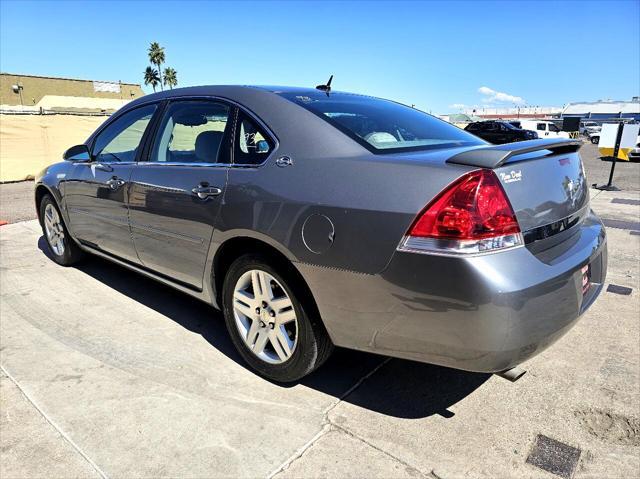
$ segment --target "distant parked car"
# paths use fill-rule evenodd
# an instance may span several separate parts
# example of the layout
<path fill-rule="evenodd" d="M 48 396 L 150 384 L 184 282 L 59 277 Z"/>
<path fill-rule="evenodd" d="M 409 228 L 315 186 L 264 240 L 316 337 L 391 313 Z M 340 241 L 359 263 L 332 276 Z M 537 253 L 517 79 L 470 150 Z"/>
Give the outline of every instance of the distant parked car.
<path fill-rule="evenodd" d="M 579 133 L 588 136 L 589 133 L 600 132 L 602 128 L 598 123 L 591 121 L 587 121 L 585 122 L 581 122 L 579 128 Z"/>
<path fill-rule="evenodd" d="M 544 120 L 521 120 L 522 129 L 523 128 L 532 130 L 537 132 L 539 138 L 569 138 L 569 134 L 566 132 L 560 130 L 557 125 L 550 121 Z"/>
<path fill-rule="evenodd" d="M 532 131 L 524 130 L 517 128 L 508 122 L 504 121 L 483 121 L 472 123 L 466 126 L 465 130 L 493 144 L 502 144 L 528 140 L 537 139 L 538 137 L 536 133 Z"/>
<path fill-rule="evenodd" d="M 600 135 L 600 131 L 595 132 L 591 132 L 587 131 L 586 134 L 587 138 L 588 137 L 592 144 L 597 144 L 599 143 Z"/>

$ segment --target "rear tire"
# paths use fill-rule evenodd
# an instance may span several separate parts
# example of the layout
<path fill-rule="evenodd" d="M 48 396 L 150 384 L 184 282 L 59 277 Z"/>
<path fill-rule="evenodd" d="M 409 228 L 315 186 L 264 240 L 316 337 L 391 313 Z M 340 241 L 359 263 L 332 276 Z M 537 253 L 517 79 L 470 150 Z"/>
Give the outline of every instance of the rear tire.
<path fill-rule="evenodd" d="M 591 137 L 590 140 L 592 144 L 598 144 L 599 142 L 599 137 Z"/>
<path fill-rule="evenodd" d="M 50 194 L 45 194 L 40 203 L 40 220 L 43 234 L 49 248 L 52 258 L 59 264 L 65 266 L 73 265 L 82 259 L 84 255 L 82 251 L 69 234 L 62 215 L 54 199 Z"/>
<path fill-rule="evenodd" d="M 322 365 L 332 352 L 333 345 L 313 306 L 304 293 L 294 275 L 287 266 L 262 255 L 246 254 L 235 260 L 226 273 L 223 288 L 223 309 L 226 325 L 234 345 L 248 365 L 261 376 L 277 382 L 293 382 L 307 375 Z"/>

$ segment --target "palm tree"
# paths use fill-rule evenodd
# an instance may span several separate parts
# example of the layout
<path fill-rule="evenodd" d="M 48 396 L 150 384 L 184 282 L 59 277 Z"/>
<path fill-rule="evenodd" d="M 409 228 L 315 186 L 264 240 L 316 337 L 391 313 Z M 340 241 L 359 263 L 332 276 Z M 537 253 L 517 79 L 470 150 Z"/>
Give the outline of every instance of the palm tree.
<path fill-rule="evenodd" d="M 165 57 L 164 48 L 160 46 L 158 42 L 151 42 L 148 52 L 149 59 L 151 64 L 155 65 L 158 69 L 160 84 L 162 90 L 163 90 L 162 73 L 162 65 L 165 61 Z"/>
<path fill-rule="evenodd" d="M 150 84 L 153 88 L 154 92 L 156 91 L 156 87 L 160 82 L 160 78 L 157 70 L 148 65 L 144 73 L 144 82 L 146 86 Z"/>
<path fill-rule="evenodd" d="M 167 67 L 164 71 L 164 84 L 169 86 L 171 90 L 174 86 L 176 86 L 178 82 L 177 78 L 177 74 L 176 70 L 171 67 Z"/>

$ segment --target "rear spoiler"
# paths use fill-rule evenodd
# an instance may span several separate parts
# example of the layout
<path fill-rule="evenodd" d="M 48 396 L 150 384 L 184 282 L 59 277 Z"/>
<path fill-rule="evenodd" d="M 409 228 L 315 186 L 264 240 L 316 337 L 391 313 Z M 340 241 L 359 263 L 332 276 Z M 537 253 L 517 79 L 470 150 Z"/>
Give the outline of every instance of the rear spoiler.
<path fill-rule="evenodd" d="M 545 150 L 549 150 L 554 153 L 565 153 L 576 152 L 582 145 L 581 140 L 569 139 L 539 139 L 499 145 L 483 147 L 465 151 L 457 154 L 446 160 L 447 163 L 451 163 L 474 166 L 485 168 L 496 168 L 504 164 L 506 161 L 515 156 L 536 151 Z"/>

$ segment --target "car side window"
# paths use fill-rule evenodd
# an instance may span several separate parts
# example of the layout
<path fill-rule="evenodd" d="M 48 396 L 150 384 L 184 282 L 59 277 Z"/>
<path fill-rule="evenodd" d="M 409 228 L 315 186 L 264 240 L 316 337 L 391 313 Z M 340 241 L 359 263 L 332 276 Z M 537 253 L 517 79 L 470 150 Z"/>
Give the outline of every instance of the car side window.
<path fill-rule="evenodd" d="M 164 163 L 205 163 L 216 164 L 229 162 L 229 145 L 228 138 L 231 122 L 229 122 L 230 107 L 223 103 L 212 101 L 197 100 L 199 101 L 179 101 L 171 103 L 167 109 L 161 122 L 149 160 L 153 162 Z"/>
<path fill-rule="evenodd" d="M 545 131 L 546 129 L 546 124 L 544 123 L 538 123 L 536 128 L 540 131 Z"/>
<path fill-rule="evenodd" d="M 235 133 L 234 146 L 234 164 L 243 165 L 258 165 L 263 163 L 267 158 L 275 146 L 274 141 L 258 126 L 256 122 L 243 112 L 239 110 Z"/>
<path fill-rule="evenodd" d="M 102 131 L 98 135 L 95 140 L 92 153 L 95 161 L 104 163 L 113 162 L 131 162 L 135 160 L 137 150 L 154 113 L 157 109 L 157 105 L 153 104 L 138 108 L 124 114 L 110 124 Z"/>

